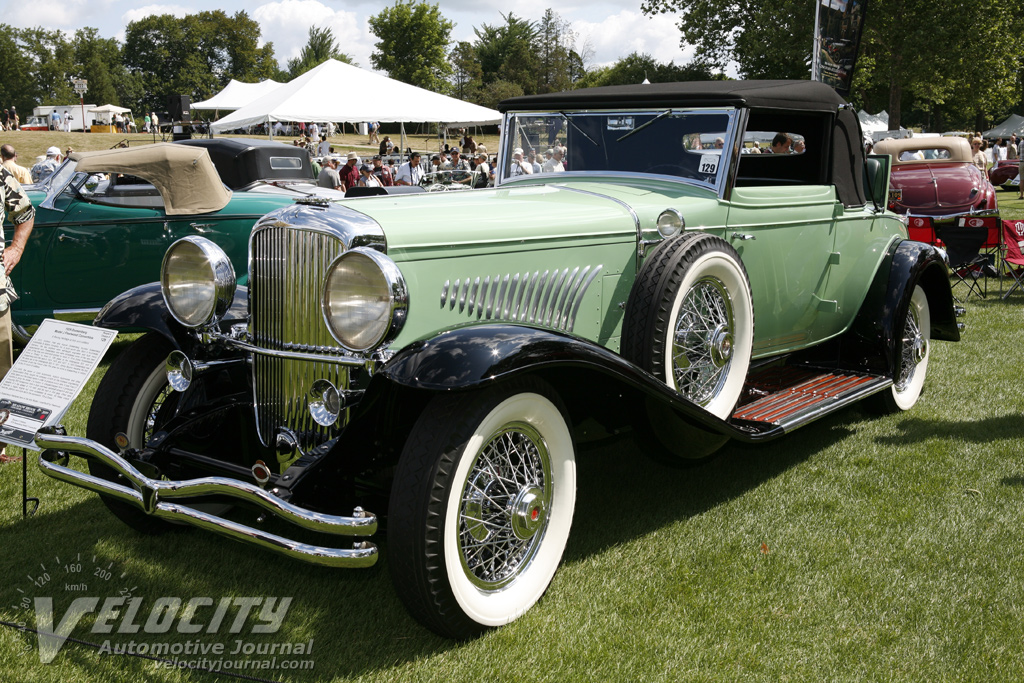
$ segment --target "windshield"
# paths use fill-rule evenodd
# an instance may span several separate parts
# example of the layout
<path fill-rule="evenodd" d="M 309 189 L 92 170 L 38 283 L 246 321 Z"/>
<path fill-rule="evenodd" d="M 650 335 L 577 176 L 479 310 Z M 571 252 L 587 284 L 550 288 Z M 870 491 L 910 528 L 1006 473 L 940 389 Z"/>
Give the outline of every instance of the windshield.
<path fill-rule="evenodd" d="M 58 195 L 64 190 L 68 183 L 76 174 L 77 162 L 67 158 L 48 179 L 40 183 L 40 187 L 46 191 L 46 197 L 41 205 L 45 208 L 53 208 L 53 202 Z"/>
<path fill-rule="evenodd" d="M 736 110 L 686 110 L 669 109 L 639 112 L 579 112 L 517 113 L 509 114 L 501 163 L 504 178 L 571 171 L 642 173 L 680 177 L 713 187 L 717 185 L 726 165 L 722 160 L 722 150 L 730 148 L 736 119 Z"/>

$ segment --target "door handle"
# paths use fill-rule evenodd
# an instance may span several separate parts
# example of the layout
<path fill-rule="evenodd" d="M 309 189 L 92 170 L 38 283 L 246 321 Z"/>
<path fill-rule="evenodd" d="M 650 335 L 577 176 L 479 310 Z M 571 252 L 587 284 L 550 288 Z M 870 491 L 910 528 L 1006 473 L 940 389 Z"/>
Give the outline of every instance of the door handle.
<path fill-rule="evenodd" d="M 80 238 L 73 237 L 63 233 L 58 235 L 58 242 L 64 242 L 66 241 L 74 243 L 78 243 L 82 241 Z"/>
<path fill-rule="evenodd" d="M 737 233 L 739 232 L 735 232 L 731 234 L 731 239 L 738 239 L 744 241 L 752 240 L 756 240 L 756 235 Z"/>
<path fill-rule="evenodd" d="M 198 223 L 190 223 L 190 227 L 195 231 L 201 233 L 205 233 L 209 231 L 207 230 L 215 225 L 211 223 L 202 224 Z"/>

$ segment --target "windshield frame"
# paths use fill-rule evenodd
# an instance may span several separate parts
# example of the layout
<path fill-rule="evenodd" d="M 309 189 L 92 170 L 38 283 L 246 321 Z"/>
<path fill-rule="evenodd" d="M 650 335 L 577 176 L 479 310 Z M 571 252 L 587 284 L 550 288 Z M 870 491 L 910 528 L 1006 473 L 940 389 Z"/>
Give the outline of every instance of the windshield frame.
<path fill-rule="evenodd" d="M 75 180 L 78 175 L 82 175 L 84 180 L 85 175 L 77 173 L 77 161 L 70 159 L 66 159 L 45 182 L 40 184 L 40 187 L 44 189 L 46 193 L 45 199 L 40 203 L 40 207 L 51 210 L 56 210 L 55 205 L 56 198 L 61 195 L 70 184 Z"/>
<path fill-rule="evenodd" d="M 710 189 L 720 196 L 724 193 L 738 153 L 737 142 L 740 137 L 745 109 L 729 106 L 695 107 L 652 107 L 631 109 L 622 108 L 557 110 L 550 109 L 536 110 L 509 110 L 503 117 L 499 147 L 500 164 L 496 174 L 496 186 L 519 183 L 548 182 L 576 177 L 596 177 L 627 178 L 648 177 Z M 650 174 L 633 171 L 599 170 L 568 171 L 557 173 L 543 173 L 512 177 L 509 173 L 510 165 L 506 160 L 511 159 L 518 117 L 539 117 L 550 116 L 571 118 L 581 116 L 632 117 L 640 116 L 665 117 L 669 111 L 668 119 L 686 114 L 724 115 L 728 117 L 727 128 L 723 135 L 724 145 L 714 182 L 706 182 L 695 178 L 672 175 Z M 659 124 L 654 121 L 653 128 Z"/>

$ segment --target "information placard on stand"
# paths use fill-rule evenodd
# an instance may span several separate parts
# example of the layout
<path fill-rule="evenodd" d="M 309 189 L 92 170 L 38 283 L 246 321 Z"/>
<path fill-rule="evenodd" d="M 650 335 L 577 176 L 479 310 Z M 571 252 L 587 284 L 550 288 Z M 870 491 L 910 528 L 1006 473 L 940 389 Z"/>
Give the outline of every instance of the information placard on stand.
<path fill-rule="evenodd" d="M 0 384 L 0 442 L 40 451 L 33 438 L 40 428 L 57 424 L 83 388 L 116 336 L 116 331 L 84 325 L 47 319 L 40 326 Z"/>

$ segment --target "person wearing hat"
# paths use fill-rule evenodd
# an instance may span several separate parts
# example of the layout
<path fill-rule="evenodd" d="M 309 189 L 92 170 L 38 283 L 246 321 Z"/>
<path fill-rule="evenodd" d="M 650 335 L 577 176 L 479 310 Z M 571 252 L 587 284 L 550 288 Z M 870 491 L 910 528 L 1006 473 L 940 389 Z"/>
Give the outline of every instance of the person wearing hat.
<path fill-rule="evenodd" d="M 477 176 L 475 187 L 478 188 L 486 188 L 489 182 L 490 170 L 486 153 L 478 151 L 476 155 L 476 164 L 475 169 Z"/>
<path fill-rule="evenodd" d="M 370 166 L 363 163 L 359 168 L 360 178 L 358 182 L 358 186 L 363 187 L 382 187 L 380 180 L 372 174 L 372 170 Z"/>
<path fill-rule="evenodd" d="M 323 187 L 331 189 L 344 190 L 343 182 L 338 171 L 338 158 L 328 156 L 323 158 L 323 167 L 318 176 L 317 183 L 319 187 Z"/>
<path fill-rule="evenodd" d="M 52 175 L 59 165 L 61 161 L 61 153 L 59 148 L 55 146 L 50 146 L 46 152 L 46 158 L 32 167 L 30 172 L 35 183 L 40 183 L 45 181 Z"/>
<path fill-rule="evenodd" d="M 510 171 L 509 175 L 513 177 L 531 174 L 533 173 L 532 167 L 525 162 L 523 158 L 523 149 L 518 147 L 513 150 L 512 161 L 510 167 Z"/>
<path fill-rule="evenodd" d="M 339 174 L 346 190 L 356 187 L 360 178 L 360 174 L 358 169 L 359 165 L 359 158 L 357 152 L 349 152 L 346 159 L 346 164 L 339 169 Z"/>
<path fill-rule="evenodd" d="M 473 182 L 472 169 L 468 160 L 460 157 L 460 152 L 458 148 L 451 149 L 451 159 L 452 181 L 460 184 L 469 185 Z"/>
<path fill-rule="evenodd" d="M 373 175 L 379 180 L 381 185 L 386 187 L 395 185 L 392 177 L 391 170 L 383 164 L 382 156 L 378 154 L 372 158 L 372 162 L 373 166 L 372 171 Z"/>

